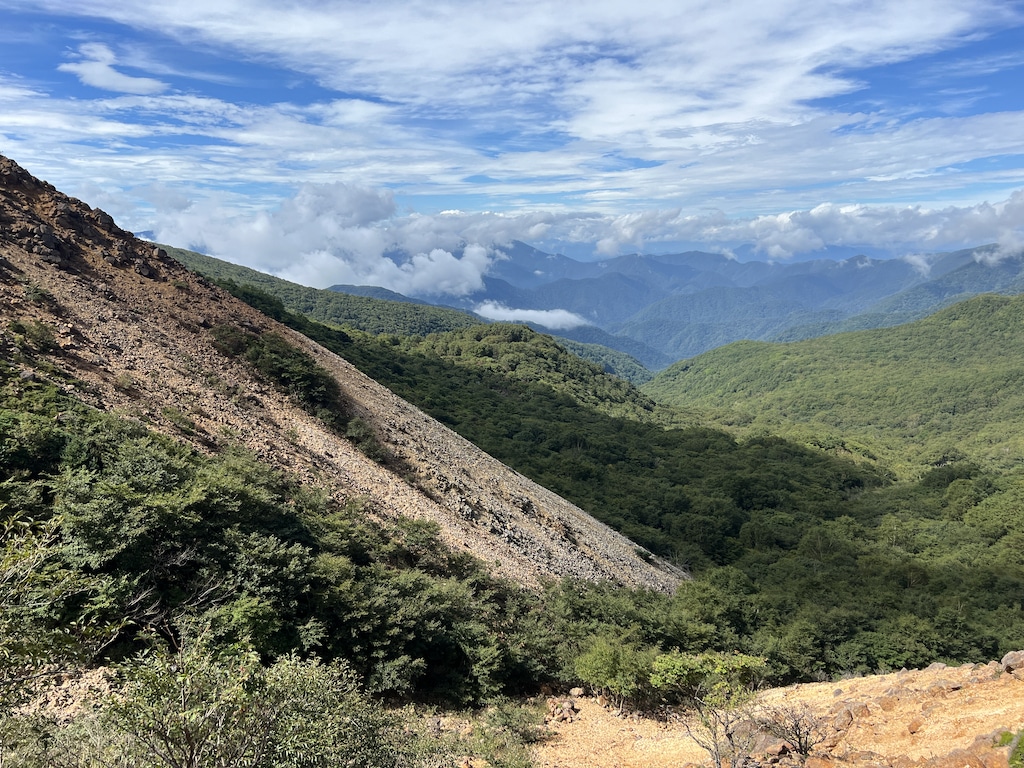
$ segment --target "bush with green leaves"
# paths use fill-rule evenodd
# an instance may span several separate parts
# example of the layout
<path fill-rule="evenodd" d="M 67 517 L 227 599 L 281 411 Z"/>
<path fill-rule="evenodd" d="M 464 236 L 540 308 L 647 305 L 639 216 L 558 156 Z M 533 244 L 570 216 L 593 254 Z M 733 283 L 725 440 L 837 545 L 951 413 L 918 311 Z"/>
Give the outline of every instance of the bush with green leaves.
<path fill-rule="evenodd" d="M 575 670 L 581 680 L 609 697 L 619 711 L 628 703 L 639 704 L 647 700 L 651 691 L 650 682 L 652 667 L 658 653 L 656 648 L 640 645 L 627 633 L 617 636 L 602 635 L 594 638 L 576 660 Z"/>
<path fill-rule="evenodd" d="M 650 682 L 659 692 L 682 704 L 690 714 L 683 722 L 688 734 L 709 754 L 715 767 L 742 765 L 761 738 L 752 704 L 754 695 L 767 671 L 766 660 L 744 654 L 708 652 L 699 654 L 689 654 L 673 651 L 654 658 Z"/>
<path fill-rule="evenodd" d="M 290 396 L 298 405 L 334 429 L 342 431 L 348 419 L 347 404 L 335 379 L 311 357 L 279 334 L 273 333 L 255 334 L 230 325 L 221 325 L 210 329 L 217 347 L 226 354 L 243 358 L 264 377 Z"/>
<path fill-rule="evenodd" d="M 203 615 L 218 646 L 247 642 L 267 661 L 297 652 L 347 661 L 376 696 L 467 706 L 502 693 L 531 691 L 557 673 L 537 662 L 535 628 L 544 625 L 539 597 L 518 585 L 491 576 L 485 563 L 444 545 L 437 524 L 403 518 L 379 524 L 366 500 L 336 501 L 326 490 L 305 486 L 232 446 L 210 457 L 135 423 L 89 408 L 48 384 L 21 378 L 0 364 L 0 502 L 2 515 L 33 520 L 48 531 L 47 564 L 65 585 L 82 578 L 91 586 L 39 614 L 64 639 L 82 638 L 71 628 L 103 624 L 115 628 L 105 653 L 117 661 L 140 650 L 139 633 L 150 629 L 175 642 L 174 616 Z M 39 623 L 25 624 L 29 638 L 42 636 Z"/>
<path fill-rule="evenodd" d="M 103 577 L 74 570 L 61 561 L 58 544 L 60 527 L 59 517 L 36 521 L 16 513 L 4 517 L 7 504 L 0 501 L 0 711 L 21 703 L 39 684 L 89 660 L 114 638 L 120 627 L 115 620 L 102 620 L 101 596 L 108 583 Z"/>
<path fill-rule="evenodd" d="M 325 664 L 317 660 L 304 661 L 291 654 L 264 668 L 254 651 L 219 651 L 200 639 L 187 641 L 177 652 L 154 651 L 124 666 L 124 685 L 102 715 L 112 731 L 127 736 L 127 747 L 142 764 L 172 768 L 197 766 L 271 768 L 390 768 L 401 765 L 402 735 L 394 720 L 361 693 L 355 674 L 342 662 Z"/>
<path fill-rule="evenodd" d="M 189 636 L 177 651 L 157 647 L 119 666 L 119 684 L 105 701 L 88 702 L 81 713 L 56 719 L 37 712 L 7 717 L 0 725 L 0 732 L 19 737 L 3 747 L 4 756 L 23 766 L 119 768 L 144 765 L 150 768 L 394 768 L 407 765 L 406 754 L 411 745 L 400 717 L 393 716 L 363 694 L 353 671 L 341 661 L 329 664 L 288 655 L 265 667 L 252 649 L 211 646 L 208 636 Z"/>
<path fill-rule="evenodd" d="M 659 693 L 685 705 L 696 705 L 706 701 L 726 703 L 745 698 L 759 687 L 767 674 L 767 665 L 765 659 L 736 652 L 726 653 L 712 651 L 700 653 L 684 653 L 675 650 L 658 656 L 653 660 L 650 682 Z"/>

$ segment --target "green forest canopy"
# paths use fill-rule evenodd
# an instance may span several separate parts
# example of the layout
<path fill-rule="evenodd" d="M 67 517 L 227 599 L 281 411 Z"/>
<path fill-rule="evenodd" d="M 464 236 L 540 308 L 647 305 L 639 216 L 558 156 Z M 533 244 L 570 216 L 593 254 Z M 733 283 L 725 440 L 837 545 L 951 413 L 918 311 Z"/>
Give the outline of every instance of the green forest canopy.
<path fill-rule="evenodd" d="M 856 454 L 880 457 L 884 465 L 904 476 L 912 476 L 945 457 L 962 455 L 1002 472 L 1018 468 L 1024 447 L 1024 298 L 987 295 L 974 298 L 904 326 L 848 333 L 792 343 L 739 342 L 675 364 L 642 388 L 659 402 L 700 411 L 713 422 L 739 429 L 741 435 L 769 431 L 811 442 L 842 444 Z"/>
<path fill-rule="evenodd" d="M 945 456 L 912 480 L 896 481 L 881 468 L 780 438 L 761 435 L 742 440 L 718 430 L 696 427 L 665 429 L 662 424 L 612 416 L 581 404 L 547 369 L 557 365 L 546 342 L 535 340 L 541 360 L 531 360 L 531 332 L 489 327 L 463 332 L 488 352 L 482 365 L 474 355 L 452 354 L 464 333 L 421 340 L 336 331 L 270 306 L 272 313 L 336 352 L 508 464 L 569 499 L 653 551 L 695 569 L 701 583 L 726 584 L 746 606 L 737 612 L 716 612 L 709 642 L 761 652 L 796 632 L 815 636 L 802 638 L 804 661 L 789 669 L 789 675 L 831 674 L 840 668 L 868 670 L 885 666 L 910 652 L 939 657 L 986 652 L 1022 643 L 1018 590 L 1024 584 L 1020 479 L 955 456 Z M 512 354 L 518 371 L 547 371 L 547 384 L 509 376 L 496 362 Z M 560 369 L 588 376 L 587 367 Z M 447 350 L 445 359 L 430 351 L 432 346 Z"/>

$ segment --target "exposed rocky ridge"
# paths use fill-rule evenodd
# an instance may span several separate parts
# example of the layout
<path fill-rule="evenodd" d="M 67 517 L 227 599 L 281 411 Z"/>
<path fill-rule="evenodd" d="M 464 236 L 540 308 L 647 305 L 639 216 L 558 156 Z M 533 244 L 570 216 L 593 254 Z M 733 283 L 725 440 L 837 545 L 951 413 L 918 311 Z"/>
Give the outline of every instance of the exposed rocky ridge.
<path fill-rule="evenodd" d="M 437 521 L 448 544 L 467 550 L 493 565 L 496 572 L 532 586 L 547 577 L 573 576 L 671 590 L 684 575 L 644 553 L 636 545 L 566 501 L 516 473 L 356 370 L 349 363 L 197 277 L 156 247 L 119 228 L 108 214 L 67 196 L 0 155 L 0 306 L 4 319 L 0 358 L 15 359 L 17 350 L 11 323 L 40 330 L 52 348 L 44 356 L 60 375 L 39 366 L 34 375 L 60 380 L 88 403 L 132 417 L 208 451 L 230 443 L 241 444 L 266 461 L 326 488 L 342 500 L 363 499 L 367 512 L 385 520 L 401 515 Z M 238 363 L 219 354 L 207 329 L 226 323 L 257 333 L 276 332 L 303 348 L 335 376 L 354 412 L 375 428 L 378 438 L 412 469 L 411 477 L 402 477 L 372 461 Z"/>

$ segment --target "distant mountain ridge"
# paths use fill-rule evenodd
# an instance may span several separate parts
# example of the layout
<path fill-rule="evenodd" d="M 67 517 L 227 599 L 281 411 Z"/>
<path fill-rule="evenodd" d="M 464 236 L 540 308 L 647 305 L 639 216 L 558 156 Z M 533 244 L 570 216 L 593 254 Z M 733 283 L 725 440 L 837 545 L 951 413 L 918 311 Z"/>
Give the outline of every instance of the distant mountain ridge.
<path fill-rule="evenodd" d="M 549 328 L 532 319 L 526 322 L 537 330 L 583 344 L 600 346 L 628 356 L 652 371 L 737 340 L 792 341 L 851 330 L 888 327 L 918 319 L 956 302 L 981 293 L 1017 294 L 1024 291 L 1024 253 L 1002 254 L 992 245 L 952 252 L 882 260 L 862 255 L 839 260 L 819 259 L 788 263 L 738 260 L 719 254 L 695 251 L 657 255 L 634 254 L 587 263 L 515 242 L 499 249 L 480 290 L 461 297 L 407 296 L 376 286 L 334 285 L 328 290 L 346 298 L 332 299 L 323 291 L 290 284 L 286 291 L 276 278 L 192 252 L 169 249 L 173 256 L 209 275 L 236 278 L 278 294 L 292 310 L 324 322 L 352 325 L 371 332 L 429 333 L 454 330 L 480 322 L 481 305 L 491 303 L 513 311 L 570 311 L 588 322 L 571 328 Z M 592 347 L 575 347 L 577 353 L 639 384 L 649 376 L 629 360 Z"/>
<path fill-rule="evenodd" d="M 518 241 L 502 249 L 484 279 L 484 288 L 450 303 L 470 311 L 489 301 L 520 310 L 569 310 L 590 323 L 572 330 L 543 329 L 581 341 L 600 330 L 604 335 L 601 344 L 631 354 L 652 370 L 736 340 L 791 340 L 858 328 L 883 327 L 917 319 L 959 300 L 985 292 L 1013 294 L 1024 291 L 1024 254 L 1000 255 L 992 244 L 954 252 L 885 259 L 859 255 L 840 260 L 821 259 L 792 262 L 740 261 L 723 255 L 696 251 L 663 255 L 632 254 L 589 263 L 545 253 Z"/>

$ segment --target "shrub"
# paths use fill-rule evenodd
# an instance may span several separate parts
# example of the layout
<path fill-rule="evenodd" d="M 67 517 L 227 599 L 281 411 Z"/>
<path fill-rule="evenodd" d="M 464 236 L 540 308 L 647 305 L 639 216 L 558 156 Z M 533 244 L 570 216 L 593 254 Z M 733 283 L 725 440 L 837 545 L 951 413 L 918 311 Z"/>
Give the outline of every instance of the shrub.
<path fill-rule="evenodd" d="M 677 698 L 691 711 L 691 717 L 683 723 L 690 737 L 709 754 L 715 767 L 742 765 L 755 748 L 760 736 L 751 708 L 753 695 L 767 669 L 764 659 L 737 653 L 721 653 L 685 654 L 675 651 L 655 658 L 650 681 L 655 688 Z"/>
<path fill-rule="evenodd" d="M 805 704 L 798 706 L 794 705 L 773 707 L 762 713 L 757 719 L 758 725 L 766 732 L 789 743 L 798 756 L 801 762 L 805 761 L 814 747 L 825 741 L 829 734 L 828 729 L 829 722 L 822 716 L 816 714 Z"/>
<path fill-rule="evenodd" d="M 588 648 L 576 660 L 575 669 L 581 680 L 610 696 L 615 706 L 620 710 L 628 703 L 641 703 L 650 692 L 650 679 L 658 651 L 654 648 L 642 646 L 632 641 L 627 633 L 619 637 L 600 636 L 594 639 Z"/>
<path fill-rule="evenodd" d="M 303 661 L 290 654 L 266 669 L 253 651 L 216 652 L 201 638 L 187 641 L 177 653 L 160 650 L 146 654 L 124 667 L 125 685 L 102 714 L 112 738 L 124 737 L 126 750 L 138 764 L 170 768 L 192 766 L 270 768 L 339 768 L 343 767 L 392 768 L 400 764 L 401 734 L 381 709 L 362 694 L 352 671 L 342 663 L 324 664 L 317 660 Z"/>
<path fill-rule="evenodd" d="M 347 422 L 346 405 L 339 386 L 329 372 L 317 364 L 312 357 L 291 345 L 284 337 L 273 333 L 257 335 L 226 324 L 211 329 L 215 346 L 226 355 L 242 357 L 264 377 L 290 396 L 299 406 L 335 430 L 342 430 Z"/>

